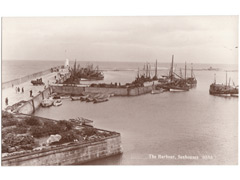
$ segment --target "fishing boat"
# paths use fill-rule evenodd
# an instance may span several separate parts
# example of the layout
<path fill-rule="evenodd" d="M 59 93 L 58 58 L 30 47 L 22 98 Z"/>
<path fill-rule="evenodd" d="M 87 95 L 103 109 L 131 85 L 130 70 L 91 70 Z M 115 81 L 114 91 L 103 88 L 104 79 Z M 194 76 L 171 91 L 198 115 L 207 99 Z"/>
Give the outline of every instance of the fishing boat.
<path fill-rule="evenodd" d="M 72 101 L 81 100 L 81 96 L 71 96 Z"/>
<path fill-rule="evenodd" d="M 64 95 L 59 97 L 62 99 L 68 99 L 72 97 L 68 95 Z"/>
<path fill-rule="evenodd" d="M 89 96 L 90 95 L 84 95 L 86 96 L 81 96 L 80 99 L 82 101 L 86 101 Z"/>
<path fill-rule="evenodd" d="M 232 97 L 238 97 L 238 94 L 231 94 Z"/>
<path fill-rule="evenodd" d="M 183 78 L 175 73 L 173 69 L 174 55 L 172 55 L 172 62 L 169 74 L 169 82 L 165 84 L 164 84 L 163 88 L 173 92 L 174 90 L 174 92 L 189 91 L 190 88 L 189 87 L 187 84 L 186 75 L 186 61 L 185 64 L 185 78 Z M 178 77 L 175 77 L 176 76 Z"/>
<path fill-rule="evenodd" d="M 49 107 L 53 105 L 53 100 L 51 99 L 44 99 L 41 103 L 42 107 Z"/>
<path fill-rule="evenodd" d="M 94 70 L 93 65 L 89 65 L 85 68 L 81 68 L 79 73 L 78 76 L 80 78 L 82 79 L 80 80 L 103 80 L 104 78 L 104 76 L 102 72 L 98 70 L 100 69 L 98 67 L 97 65 L 95 69 Z"/>
<path fill-rule="evenodd" d="M 60 99 L 56 100 L 55 100 L 53 104 L 54 106 L 58 106 L 62 105 L 62 100 Z"/>
<path fill-rule="evenodd" d="M 164 92 L 164 89 L 162 88 L 158 88 L 158 90 L 154 84 L 152 87 L 151 95 L 152 94 L 159 94 Z"/>
<path fill-rule="evenodd" d="M 86 102 L 93 102 L 94 100 L 94 98 L 92 97 L 88 97 L 87 99 L 86 97 Z"/>
<path fill-rule="evenodd" d="M 94 127 L 93 126 L 89 124 L 94 122 L 93 121 L 82 117 L 78 117 L 74 119 L 68 119 L 73 123 L 77 125 L 84 126 Z"/>
<path fill-rule="evenodd" d="M 98 94 L 92 95 L 94 94 L 90 95 L 88 95 L 90 96 L 86 98 L 86 102 L 92 102 L 96 99 L 98 98 L 102 98 L 105 96 L 102 94 Z"/>
<path fill-rule="evenodd" d="M 55 99 L 60 99 L 62 98 L 58 95 L 52 95 L 52 98 Z"/>
<path fill-rule="evenodd" d="M 105 95 L 102 97 L 95 98 L 93 102 L 95 103 L 99 103 L 108 101 L 110 97 L 110 95 Z"/>
<path fill-rule="evenodd" d="M 151 94 L 159 94 L 164 92 L 164 89 L 159 89 L 161 90 L 153 90 L 152 89 Z"/>
<path fill-rule="evenodd" d="M 98 103 L 105 102 L 109 100 L 110 99 L 106 98 L 98 99 L 100 98 L 96 99 L 95 98 L 94 103 Z"/>
<path fill-rule="evenodd" d="M 216 81 L 216 75 L 214 75 L 214 83 L 213 83 L 210 85 L 209 94 L 212 95 L 229 96 L 238 97 L 238 86 L 235 87 L 235 85 L 231 86 L 230 84 L 230 80 L 229 78 L 229 83 L 227 83 L 227 72 L 226 75 L 226 84 L 217 84 Z"/>
<path fill-rule="evenodd" d="M 186 79 L 188 85 L 189 84 L 191 87 L 196 86 L 197 82 L 197 81 L 193 72 L 193 66 L 191 69 L 191 77 L 190 77 Z"/>

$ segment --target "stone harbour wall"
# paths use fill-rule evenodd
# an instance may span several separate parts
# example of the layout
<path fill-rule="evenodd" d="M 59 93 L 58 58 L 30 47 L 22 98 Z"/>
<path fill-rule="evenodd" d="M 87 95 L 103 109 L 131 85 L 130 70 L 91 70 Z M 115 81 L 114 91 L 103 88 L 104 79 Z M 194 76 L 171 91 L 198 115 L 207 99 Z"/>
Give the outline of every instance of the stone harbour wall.
<path fill-rule="evenodd" d="M 47 74 L 51 73 L 51 69 L 47 69 L 47 70 L 39 72 L 25 76 L 20 78 L 5 82 L 2 83 L 2 89 L 8 88 L 13 86 L 11 85 L 18 85 L 20 84 L 28 81 L 39 77 Z M 59 68 L 58 66 L 54 68 Z"/>
<path fill-rule="evenodd" d="M 63 145 L 59 147 L 52 148 L 49 150 L 43 150 L 21 155 L 16 155 L 12 157 L 2 157 L 2 166 L 35 166 L 58 165 L 67 165 L 80 164 L 98 159 L 115 155 L 122 153 L 121 140 L 121 136 L 117 132 L 117 134 L 95 142 L 91 142 L 82 144 L 78 143 L 75 143 L 71 145 Z"/>
<path fill-rule="evenodd" d="M 135 96 L 143 94 L 150 93 L 152 90 L 152 85 L 147 86 L 143 87 L 129 88 L 113 88 L 95 87 L 91 87 L 73 86 L 69 86 L 55 85 L 51 85 L 52 91 L 56 93 L 62 94 L 73 95 L 79 95 L 83 92 L 90 93 L 94 93 L 109 94 L 113 94 L 116 96 Z"/>
<path fill-rule="evenodd" d="M 85 92 L 85 87 L 74 86 L 70 86 L 56 85 L 51 85 L 51 88 L 54 93 L 63 94 L 76 95 L 80 95 L 84 90 Z"/>
<path fill-rule="evenodd" d="M 19 113 L 26 114 L 31 114 L 39 107 L 41 103 L 44 98 L 48 98 L 50 96 L 51 92 L 51 88 L 48 88 L 46 89 L 39 94 L 35 96 L 30 100 L 28 101 L 16 111 Z"/>

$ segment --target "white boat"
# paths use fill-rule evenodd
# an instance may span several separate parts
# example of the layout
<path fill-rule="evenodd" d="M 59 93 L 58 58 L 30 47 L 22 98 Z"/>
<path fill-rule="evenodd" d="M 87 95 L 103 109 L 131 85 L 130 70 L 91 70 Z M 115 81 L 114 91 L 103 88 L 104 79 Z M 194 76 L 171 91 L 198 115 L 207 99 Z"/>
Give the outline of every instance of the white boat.
<path fill-rule="evenodd" d="M 164 92 L 164 89 L 159 89 L 161 90 L 153 90 L 152 89 L 151 94 L 159 94 Z"/>
<path fill-rule="evenodd" d="M 182 87 L 170 86 L 169 89 L 169 91 L 174 92 L 180 92 L 185 91 L 189 91 L 189 87 L 185 86 L 187 87 Z"/>
<path fill-rule="evenodd" d="M 73 96 L 71 97 L 72 101 L 76 100 L 80 100 L 81 98 L 81 96 Z"/>
<path fill-rule="evenodd" d="M 59 106 L 62 105 L 62 101 L 59 99 L 55 101 L 54 101 L 53 105 L 55 106 Z"/>
<path fill-rule="evenodd" d="M 181 92 L 186 91 L 188 90 L 178 89 L 169 89 L 169 91 L 174 92 Z"/>
<path fill-rule="evenodd" d="M 67 96 L 60 96 L 61 99 L 69 99 L 71 97 L 69 96 L 65 95 Z"/>
<path fill-rule="evenodd" d="M 51 99 L 44 99 L 41 103 L 42 107 L 48 107 L 52 106 L 53 102 L 53 100 Z"/>

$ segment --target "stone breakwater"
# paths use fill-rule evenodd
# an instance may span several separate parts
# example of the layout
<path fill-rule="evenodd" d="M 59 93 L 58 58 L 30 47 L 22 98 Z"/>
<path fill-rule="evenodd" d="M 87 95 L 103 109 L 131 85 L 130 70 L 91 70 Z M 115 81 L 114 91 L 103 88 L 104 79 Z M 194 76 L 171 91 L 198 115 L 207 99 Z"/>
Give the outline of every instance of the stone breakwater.
<path fill-rule="evenodd" d="M 11 88 L 9 87 L 15 86 L 34 79 L 50 73 L 52 72 L 52 69 L 56 68 L 60 68 L 60 66 L 58 67 L 56 67 L 49 69 L 39 72 L 25 76 L 20 78 L 5 82 L 2 83 L 2 89 Z"/>
<path fill-rule="evenodd" d="M 2 157 L 2 166 L 40 166 L 45 165 L 43 166 L 50 165 L 65 165 L 82 164 L 91 161 L 111 156 L 118 155 L 122 153 L 121 141 L 121 137 L 119 133 L 114 133 L 116 134 L 94 142 L 79 143 L 75 143 L 57 146 L 55 147 L 49 147 L 49 149 L 45 149 L 31 152 L 22 154 L 5 157 Z"/>
<path fill-rule="evenodd" d="M 128 88 L 113 88 L 95 87 L 91 87 L 85 86 L 87 87 L 80 86 L 74 85 L 76 86 L 55 85 L 51 85 L 52 92 L 60 94 L 73 95 L 79 95 L 83 92 L 88 93 L 93 93 L 110 94 L 114 94 L 114 96 L 135 96 L 143 94 L 150 93 L 152 90 L 152 85 L 142 87 Z"/>

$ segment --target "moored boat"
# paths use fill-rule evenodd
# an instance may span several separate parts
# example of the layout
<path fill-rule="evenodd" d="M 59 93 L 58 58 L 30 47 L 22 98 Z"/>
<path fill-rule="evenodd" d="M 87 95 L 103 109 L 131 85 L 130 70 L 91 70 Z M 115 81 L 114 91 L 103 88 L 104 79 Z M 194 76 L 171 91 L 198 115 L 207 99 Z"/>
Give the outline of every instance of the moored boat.
<path fill-rule="evenodd" d="M 159 94 L 165 92 L 163 91 L 167 91 L 162 88 L 156 89 L 154 85 L 151 92 L 151 94 Z"/>
<path fill-rule="evenodd" d="M 105 102 L 109 100 L 108 98 L 104 98 L 100 99 L 96 99 L 95 98 L 94 103 L 98 103 Z"/>
<path fill-rule="evenodd" d="M 89 96 L 90 95 L 84 95 L 86 96 L 81 96 L 80 99 L 82 101 L 86 101 Z"/>
<path fill-rule="evenodd" d="M 59 100 L 55 100 L 53 103 L 54 106 L 58 106 L 62 105 L 62 100 L 58 99 Z"/>
<path fill-rule="evenodd" d="M 80 100 L 81 98 L 81 96 L 71 96 L 72 101 Z"/>
<path fill-rule="evenodd" d="M 216 81 L 216 77 L 214 77 L 214 83 L 211 84 L 209 90 L 209 94 L 212 95 L 229 96 L 239 97 L 238 96 L 238 85 L 237 87 L 233 86 L 230 85 L 230 80 L 228 84 L 227 82 L 227 72 L 226 74 L 226 84 L 217 84 Z"/>
<path fill-rule="evenodd" d="M 174 92 L 188 91 L 189 91 L 189 87 L 187 86 L 183 87 L 173 86 L 169 86 L 169 91 Z"/>
<path fill-rule="evenodd" d="M 93 102 L 95 103 L 99 103 L 108 101 L 110 97 L 110 95 L 104 95 L 101 97 L 95 98 Z"/>
<path fill-rule="evenodd" d="M 63 95 L 65 96 L 60 96 L 61 99 L 68 99 L 72 97 L 68 95 Z"/>
<path fill-rule="evenodd" d="M 42 107 L 49 107 L 53 105 L 53 100 L 51 99 L 44 99 L 41 103 Z"/>

